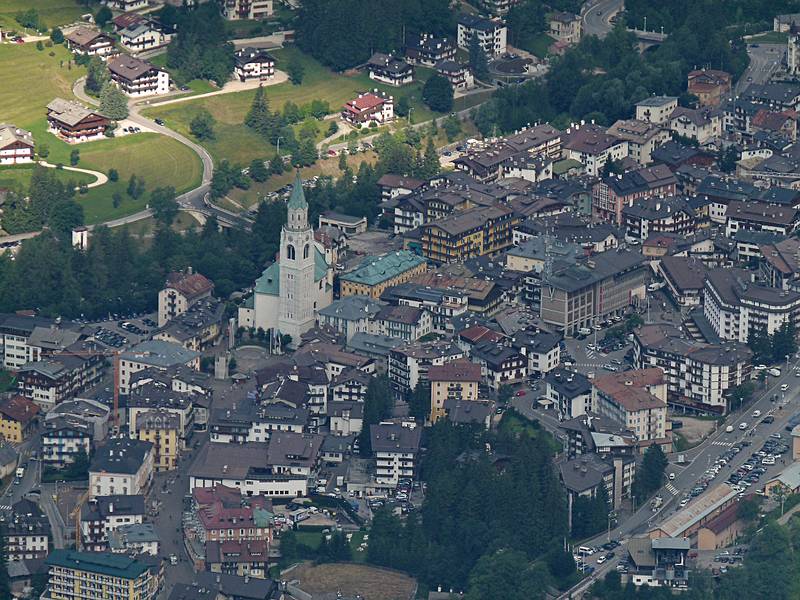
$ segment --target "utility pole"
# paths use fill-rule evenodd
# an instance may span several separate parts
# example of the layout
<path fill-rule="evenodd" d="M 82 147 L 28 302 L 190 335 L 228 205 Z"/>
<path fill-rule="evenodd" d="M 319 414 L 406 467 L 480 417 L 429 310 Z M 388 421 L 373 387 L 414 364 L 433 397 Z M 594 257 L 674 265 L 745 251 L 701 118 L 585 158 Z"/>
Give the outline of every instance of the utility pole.
<path fill-rule="evenodd" d="M 280 141 L 283 139 L 282 136 L 278 136 L 277 141 L 277 148 L 276 153 L 278 158 L 280 159 Z"/>

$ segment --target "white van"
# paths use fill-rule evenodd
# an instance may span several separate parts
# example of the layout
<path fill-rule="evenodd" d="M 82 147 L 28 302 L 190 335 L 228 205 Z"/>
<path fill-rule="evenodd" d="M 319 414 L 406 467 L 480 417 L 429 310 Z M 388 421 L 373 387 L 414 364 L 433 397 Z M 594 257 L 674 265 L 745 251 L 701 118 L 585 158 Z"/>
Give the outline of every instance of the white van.
<path fill-rule="evenodd" d="M 768 370 L 769 374 L 775 377 L 780 377 L 781 375 L 781 370 L 777 368 L 772 368 Z"/>
<path fill-rule="evenodd" d="M 726 433 L 731 433 L 734 431 L 734 427 L 732 425 L 728 425 L 725 430 Z"/>
<path fill-rule="evenodd" d="M 578 554 L 581 556 L 591 555 L 594 554 L 594 550 L 590 547 L 582 546 L 578 548 Z"/>

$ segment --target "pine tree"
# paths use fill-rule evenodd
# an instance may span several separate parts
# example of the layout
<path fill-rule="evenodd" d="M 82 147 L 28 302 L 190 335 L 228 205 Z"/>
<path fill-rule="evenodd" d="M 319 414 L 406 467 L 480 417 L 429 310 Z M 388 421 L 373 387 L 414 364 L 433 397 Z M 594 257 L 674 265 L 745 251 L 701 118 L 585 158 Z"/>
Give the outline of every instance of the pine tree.
<path fill-rule="evenodd" d="M 266 138 L 271 138 L 275 125 L 275 118 L 269 107 L 268 101 L 264 93 L 263 87 L 259 85 L 250 108 L 245 118 L 246 125 Z"/>
<path fill-rule="evenodd" d="M 476 33 L 470 38 L 469 49 L 469 64 L 475 78 L 480 80 L 485 79 L 488 74 L 488 64 L 485 52 L 484 52 Z"/>
<path fill-rule="evenodd" d="M 100 111 L 110 119 L 118 121 L 127 118 L 129 113 L 127 98 L 123 92 L 110 82 L 107 82 L 103 87 L 100 96 Z"/>
<path fill-rule="evenodd" d="M 441 168 L 439 157 L 434 144 L 433 139 L 429 137 L 426 146 L 424 155 L 422 161 L 420 174 L 422 178 L 427 179 L 435 176 L 440 172 Z"/>

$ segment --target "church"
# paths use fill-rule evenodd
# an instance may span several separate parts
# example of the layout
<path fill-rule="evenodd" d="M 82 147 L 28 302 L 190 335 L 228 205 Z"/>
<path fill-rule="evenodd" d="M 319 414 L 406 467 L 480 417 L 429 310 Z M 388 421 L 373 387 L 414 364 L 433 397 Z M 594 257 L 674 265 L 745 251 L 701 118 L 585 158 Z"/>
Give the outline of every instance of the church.
<path fill-rule="evenodd" d="M 270 331 L 273 340 L 284 334 L 292 337 L 292 345 L 299 344 L 300 336 L 315 325 L 316 312 L 332 303 L 333 295 L 333 270 L 326 261 L 323 251 L 315 241 L 314 232 L 308 221 L 308 207 L 298 171 L 287 207 L 287 223 L 282 227 L 279 259 L 267 267 L 256 281 L 253 296 L 238 309 L 239 326 Z"/>

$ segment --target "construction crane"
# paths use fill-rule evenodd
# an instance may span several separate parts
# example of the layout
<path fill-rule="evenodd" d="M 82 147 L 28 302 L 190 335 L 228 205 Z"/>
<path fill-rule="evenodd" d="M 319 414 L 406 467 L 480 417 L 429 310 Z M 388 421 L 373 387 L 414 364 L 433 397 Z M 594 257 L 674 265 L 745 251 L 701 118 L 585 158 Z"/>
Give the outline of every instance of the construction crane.
<path fill-rule="evenodd" d="M 88 498 L 90 490 L 88 488 L 85 493 L 77 500 L 75 507 L 70 513 L 70 518 L 75 520 L 75 549 L 80 552 L 81 549 L 81 541 L 82 535 L 80 523 L 81 509 L 84 503 Z"/>

